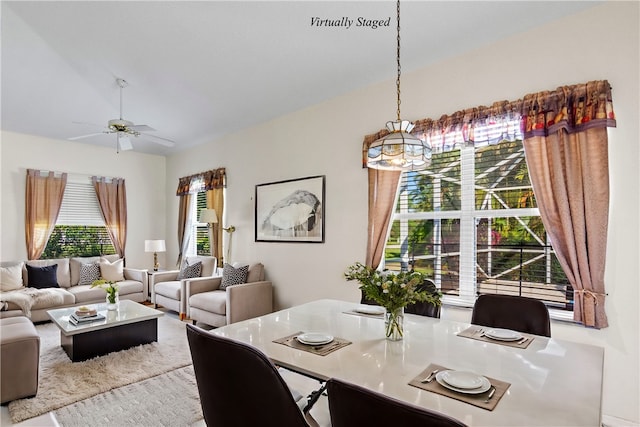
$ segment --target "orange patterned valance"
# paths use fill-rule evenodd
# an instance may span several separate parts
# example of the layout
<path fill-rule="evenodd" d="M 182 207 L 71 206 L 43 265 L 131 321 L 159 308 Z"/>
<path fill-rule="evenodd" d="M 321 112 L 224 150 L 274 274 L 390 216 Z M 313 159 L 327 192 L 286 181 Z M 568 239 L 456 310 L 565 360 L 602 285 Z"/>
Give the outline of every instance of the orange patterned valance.
<path fill-rule="evenodd" d="M 178 187 L 176 193 L 177 196 L 196 193 L 202 191 L 206 191 L 218 188 L 226 188 L 226 172 L 225 168 L 220 168 L 180 178 L 179 179 Z"/>
<path fill-rule="evenodd" d="M 526 139 L 531 137 L 552 134 L 563 128 L 568 133 L 579 132 L 592 127 L 616 127 L 610 84 L 605 80 L 567 86 L 562 86 L 552 91 L 545 91 L 526 95 L 523 99 L 512 101 L 497 101 L 489 107 L 481 106 L 456 112 L 450 115 L 444 115 L 438 120 L 427 118 L 416 121 L 412 134 L 430 143 L 434 152 L 447 151 L 467 145 L 479 146 L 493 144 L 505 140 Z M 368 148 L 376 140 L 388 134 L 388 130 L 384 129 L 376 133 L 365 136 L 363 143 L 363 167 L 366 167 Z"/>

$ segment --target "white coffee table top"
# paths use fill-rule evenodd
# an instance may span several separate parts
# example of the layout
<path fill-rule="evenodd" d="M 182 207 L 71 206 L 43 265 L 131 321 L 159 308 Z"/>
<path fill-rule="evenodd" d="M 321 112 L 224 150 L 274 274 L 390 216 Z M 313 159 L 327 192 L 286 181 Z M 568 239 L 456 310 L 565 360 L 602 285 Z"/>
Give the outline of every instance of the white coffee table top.
<path fill-rule="evenodd" d="M 108 311 L 105 303 L 89 304 L 82 304 L 95 309 L 106 318 L 94 321 L 83 324 L 75 325 L 69 322 L 69 316 L 75 312 L 78 306 L 56 309 L 47 311 L 48 315 L 51 319 L 60 329 L 63 334 L 67 336 L 103 329 L 115 326 L 133 323 L 158 318 L 164 315 L 163 312 L 136 302 L 128 300 L 121 300 L 118 304 L 118 310 Z"/>

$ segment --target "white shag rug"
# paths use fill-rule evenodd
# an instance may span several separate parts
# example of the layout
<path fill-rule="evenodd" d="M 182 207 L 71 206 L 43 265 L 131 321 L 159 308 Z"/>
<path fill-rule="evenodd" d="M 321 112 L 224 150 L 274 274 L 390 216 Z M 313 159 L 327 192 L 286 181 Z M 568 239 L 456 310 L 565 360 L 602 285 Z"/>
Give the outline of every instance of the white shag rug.
<path fill-rule="evenodd" d="M 133 426 L 140 427 L 165 426 L 169 427 L 184 426 L 191 426 L 203 419 L 203 415 L 200 403 L 193 367 L 187 366 L 146 380 L 115 389 L 64 407 L 55 411 L 56 420 L 63 427 L 108 426 Z"/>
<path fill-rule="evenodd" d="M 114 389 L 159 375 L 192 364 L 184 323 L 165 315 L 158 319 L 158 342 L 139 346 L 81 362 L 72 363 L 60 345 L 59 329 L 52 323 L 41 324 L 36 327 L 41 338 L 39 384 L 37 395 L 33 398 L 21 399 L 9 403 L 8 408 L 12 422 L 16 423 L 63 407 Z"/>

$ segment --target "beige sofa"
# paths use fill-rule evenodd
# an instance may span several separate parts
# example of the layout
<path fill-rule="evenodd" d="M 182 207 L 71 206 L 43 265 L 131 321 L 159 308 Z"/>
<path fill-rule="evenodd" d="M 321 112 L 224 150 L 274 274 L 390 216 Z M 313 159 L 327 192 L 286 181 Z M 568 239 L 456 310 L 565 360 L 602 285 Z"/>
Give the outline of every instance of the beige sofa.
<path fill-rule="evenodd" d="M 213 277 L 205 280 L 187 281 L 186 286 L 187 315 L 194 323 L 199 322 L 212 326 L 218 327 L 267 314 L 273 312 L 273 287 L 271 282 L 265 280 L 263 264 L 257 263 L 249 267 L 246 283 L 227 286 L 224 290 L 219 289 L 223 277 Z"/>
<path fill-rule="evenodd" d="M 37 395 L 39 368 L 40 338 L 36 329 L 30 320 L 22 316 L 0 319 L 0 376 L 2 380 L 0 384 L 0 403 L 4 404 L 15 399 L 30 397 Z"/>
<path fill-rule="evenodd" d="M 46 313 L 47 310 L 76 305 L 105 302 L 106 291 L 100 288 L 91 288 L 91 285 L 79 285 L 81 264 L 86 263 L 93 263 L 99 261 L 100 257 L 75 257 L 68 258 L 26 261 L 22 268 L 22 272 L 24 288 L 28 288 L 27 264 L 36 267 L 42 267 L 57 264 L 57 279 L 59 288 L 47 288 L 60 295 L 63 298 L 56 298 L 56 302 L 34 300 L 36 301 L 31 308 L 30 319 L 34 322 L 40 322 L 50 320 Z M 124 267 L 123 272 L 125 281 L 117 281 L 119 298 L 132 300 L 138 302 L 143 302 L 147 299 L 148 291 L 147 271 Z M 26 315 L 22 309 L 14 302 L 3 300 L 10 292 L 21 292 L 17 291 L 0 292 L 0 304 L 3 308 L 0 312 L 0 318 L 20 316 Z M 112 262 L 118 259 L 118 255 L 110 255 L 103 257 Z M 10 263 L 3 263 L 7 267 Z"/>

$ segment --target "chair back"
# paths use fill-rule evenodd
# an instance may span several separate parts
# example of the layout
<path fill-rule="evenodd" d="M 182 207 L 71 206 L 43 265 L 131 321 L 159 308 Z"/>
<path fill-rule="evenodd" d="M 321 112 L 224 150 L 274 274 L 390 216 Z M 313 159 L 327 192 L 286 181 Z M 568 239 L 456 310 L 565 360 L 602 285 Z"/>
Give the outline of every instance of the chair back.
<path fill-rule="evenodd" d="M 210 427 L 222 426 L 227 427 L 265 426 L 270 427 L 289 427 L 308 426 L 287 385 L 279 374 L 277 369 L 261 351 L 247 344 L 212 334 L 192 325 L 186 324 L 187 335 L 203 412 L 206 425 Z"/>
<path fill-rule="evenodd" d="M 550 319 L 548 310 L 542 301 L 536 299 L 518 296 L 491 294 L 479 295 L 474 305 L 471 322 L 473 324 L 484 326 L 509 329 L 521 332 L 550 337 L 551 335 Z"/>
<path fill-rule="evenodd" d="M 440 318 L 441 310 L 441 306 L 429 302 L 423 301 L 419 301 L 417 302 L 406 306 L 404 311 L 407 313 L 414 314 L 436 318 Z M 430 279 L 425 279 L 422 284 L 418 285 L 416 288 L 417 291 L 425 291 L 429 293 L 433 293 L 437 291 L 437 288 L 434 282 Z"/>
<path fill-rule="evenodd" d="M 408 404 L 361 387 L 332 378 L 328 382 L 327 388 L 331 427 L 375 426 L 419 426 L 442 427 L 466 427 L 463 423 L 446 415 L 433 411 Z"/>
<path fill-rule="evenodd" d="M 217 267 L 217 258 L 210 256 L 191 256 L 186 258 L 186 263 L 189 265 L 193 265 L 194 263 L 201 262 L 202 266 L 200 277 L 208 277 L 213 276 L 216 271 Z"/>

